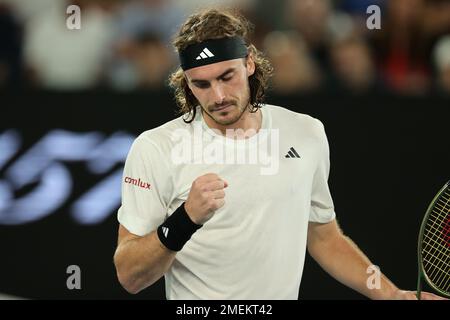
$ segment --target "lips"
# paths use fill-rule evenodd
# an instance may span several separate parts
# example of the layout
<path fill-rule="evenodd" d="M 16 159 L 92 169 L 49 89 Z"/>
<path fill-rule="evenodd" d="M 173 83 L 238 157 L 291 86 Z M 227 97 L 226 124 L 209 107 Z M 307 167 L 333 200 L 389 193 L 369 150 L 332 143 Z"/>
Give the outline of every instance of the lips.
<path fill-rule="evenodd" d="M 214 112 L 219 111 L 221 111 L 228 108 L 229 107 L 233 105 L 234 104 L 229 103 L 231 104 L 224 105 L 219 107 L 214 108 L 213 110 Z"/>

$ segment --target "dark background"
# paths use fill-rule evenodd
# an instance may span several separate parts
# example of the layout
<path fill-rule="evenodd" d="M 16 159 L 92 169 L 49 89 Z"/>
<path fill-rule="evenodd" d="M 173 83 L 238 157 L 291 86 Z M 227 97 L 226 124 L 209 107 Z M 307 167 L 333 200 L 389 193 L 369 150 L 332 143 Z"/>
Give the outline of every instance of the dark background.
<path fill-rule="evenodd" d="M 338 220 L 344 231 L 393 282 L 405 289 L 415 289 L 417 274 L 417 237 L 422 217 L 433 196 L 449 178 L 450 151 L 448 142 L 450 111 L 449 99 L 434 96 L 406 97 L 387 95 L 367 95 L 363 96 L 322 94 L 295 96 L 270 96 L 268 102 L 317 117 L 324 123 L 330 144 L 331 160 L 330 186 L 335 204 Z M 74 185 L 71 195 L 56 211 L 36 221 L 18 225 L 0 225 L 0 292 L 26 298 L 55 299 L 164 299 L 163 280 L 135 296 L 127 293 L 118 283 L 112 259 L 117 238 L 116 210 L 99 223 L 85 225 L 74 220 L 68 209 L 78 197 L 114 171 L 121 169 L 123 162 L 105 173 L 98 175 L 90 174 L 82 162 L 61 162 L 70 172 Z M 22 144 L 19 152 L 0 169 L 0 182 L 10 183 L 4 172 L 50 130 L 62 129 L 77 133 L 102 132 L 107 136 L 120 131 L 136 136 L 143 131 L 158 126 L 175 117 L 175 110 L 172 96 L 165 92 L 141 92 L 126 94 L 96 91 L 66 93 L 44 92 L 1 93 L 0 135 L 10 129 L 15 129 L 21 134 Z M 323 272 L 311 258 L 307 257 L 300 292 L 301 299 L 365 299 L 360 295 L 343 286 Z M 68 265 L 78 265 L 81 269 L 81 290 L 68 290 L 66 286 Z M 37 187 L 38 182 L 16 191 L 14 200 L 18 200 Z M 7 207 L 2 211 L 0 202 L 0 217 L 7 214 Z"/>

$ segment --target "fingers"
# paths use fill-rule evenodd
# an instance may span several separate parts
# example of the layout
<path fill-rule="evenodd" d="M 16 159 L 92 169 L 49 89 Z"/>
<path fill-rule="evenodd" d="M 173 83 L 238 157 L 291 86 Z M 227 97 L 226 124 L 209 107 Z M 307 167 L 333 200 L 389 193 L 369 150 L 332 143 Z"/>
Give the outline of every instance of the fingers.
<path fill-rule="evenodd" d="M 421 292 L 421 299 L 424 300 L 449 300 L 449 299 L 442 297 L 432 293 L 426 292 Z"/>
<path fill-rule="evenodd" d="M 211 218 L 216 210 L 224 206 L 225 202 L 225 194 L 224 190 L 229 184 L 217 175 L 218 174 L 209 173 L 199 177 L 193 181 L 188 197 L 185 203 L 185 208 L 192 221 L 198 224 L 203 224 Z"/>
<path fill-rule="evenodd" d="M 226 201 L 222 198 L 223 199 L 216 199 L 215 202 L 214 210 L 216 210 L 224 206 L 225 202 Z"/>
<path fill-rule="evenodd" d="M 209 183 L 219 181 L 220 181 L 224 184 L 220 187 L 222 188 L 226 188 L 228 185 L 228 183 L 224 180 L 220 178 L 217 174 L 213 173 L 209 173 L 200 177 L 198 180 L 203 183 Z"/>
<path fill-rule="evenodd" d="M 207 173 L 200 177 L 199 179 L 206 183 L 209 182 L 217 180 L 221 180 L 221 179 L 217 174 L 213 173 Z"/>
<path fill-rule="evenodd" d="M 222 180 L 216 180 L 211 182 L 206 185 L 205 186 L 205 191 L 210 191 L 223 190 L 225 187 L 225 182 Z"/>
<path fill-rule="evenodd" d="M 404 298 L 402 299 L 407 300 L 418 300 L 417 297 L 417 295 L 411 292 L 405 292 Z"/>
<path fill-rule="evenodd" d="M 211 192 L 211 194 L 214 200 L 215 199 L 224 199 L 225 197 L 225 193 L 223 189 L 219 189 L 221 190 L 216 190 Z"/>
<path fill-rule="evenodd" d="M 429 292 L 421 292 L 420 298 L 422 299 L 420 300 L 450 300 L 448 299 Z M 402 300 L 417 300 L 417 291 L 403 291 L 403 295 L 401 297 Z"/>

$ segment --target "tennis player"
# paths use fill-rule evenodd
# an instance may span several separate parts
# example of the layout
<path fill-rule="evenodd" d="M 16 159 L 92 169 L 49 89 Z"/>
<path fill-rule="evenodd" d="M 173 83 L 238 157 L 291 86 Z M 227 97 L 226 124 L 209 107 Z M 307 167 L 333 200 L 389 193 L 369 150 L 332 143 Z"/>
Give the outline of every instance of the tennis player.
<path fill-rule="evenodd" d="M 306 249 L 317 262 L 337 280 L 372 299 L 416 299 L 413 292 L 400 290 L 382 274 L 379 289 L 368 289 L 366 269 L 373 264 L 338 227 L 332 200 L 327 182 L 330 168 L 328 143 L 323 124 L 317 119 L 277 106 L 262 104 L 272 70 L 270 64 L 249 41 L 251 24 L 235 12 L 212 9 L 191 15 L 182 26 L 174 41 L 180 60 L 180 67 L 170 78 L 182 116 L 159 127 L 142 133 L 135 141 L 126 160 L 122 188 L 122 204 L 118 212 L 119 229 L 118 244 L 114 259 L 119 281 L 131 293 L 136 293 L 148 287 L 165 275 L 166 299 L 298 299 Z M 432 299 L 438 296 L 425 292 L 422 297 Z"/>

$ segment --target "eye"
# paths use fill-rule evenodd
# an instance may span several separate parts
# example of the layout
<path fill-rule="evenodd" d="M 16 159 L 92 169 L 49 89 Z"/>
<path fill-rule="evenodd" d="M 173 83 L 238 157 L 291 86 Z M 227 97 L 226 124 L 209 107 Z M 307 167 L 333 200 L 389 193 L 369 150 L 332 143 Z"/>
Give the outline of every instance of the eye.
<path fill-rule="evenodd" d="M 209 83 L 197 82 L 195 84 L 196 87 L 201 89 L 205 89 L 209 87 Z"/>
<path fill-rule="evenodd" d="M 222 80 L 224 81 L 228 81 L 232 79 L 232 76 L 226 76 L 228 77 L 223 77 Z"/>

